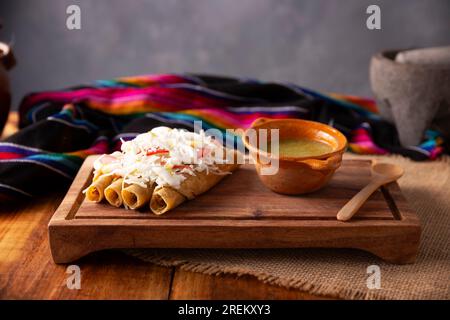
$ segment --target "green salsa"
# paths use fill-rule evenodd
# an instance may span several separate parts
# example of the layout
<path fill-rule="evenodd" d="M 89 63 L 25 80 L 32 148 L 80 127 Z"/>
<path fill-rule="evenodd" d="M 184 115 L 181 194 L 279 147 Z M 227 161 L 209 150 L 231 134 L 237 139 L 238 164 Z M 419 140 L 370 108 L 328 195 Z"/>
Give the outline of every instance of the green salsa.
<path fill-rule="evenodd" d="M 325 143 L 313 140 L 302 138 L 298 139 L 284 139 L 279 142 L 279 155 L 287 157 L 298 157 L 319 156 L 328 153 L 332 152 L 332 147 Z M 271 153 L 272 149 L 271 142 L 268 142 L 267 148 L 263 148 L 264 151 Z"/>

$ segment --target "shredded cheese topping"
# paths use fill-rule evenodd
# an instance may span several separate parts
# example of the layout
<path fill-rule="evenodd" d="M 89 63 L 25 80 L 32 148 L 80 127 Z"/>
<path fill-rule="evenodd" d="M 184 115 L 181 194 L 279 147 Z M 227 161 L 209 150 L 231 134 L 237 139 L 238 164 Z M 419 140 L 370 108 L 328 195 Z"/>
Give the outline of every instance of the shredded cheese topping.
<path fill-rule="evenodd" d="M 103 155 L 94 162 L 94 174 L 105 174 L 118 176 L 123 178 L 125 184 L 135 184 L 145 187 L 151 182 L 155 182 L 159 186 L 170 186 L 177 189 L 188 175 L 194 175 L 198 172 L 206 171 L 218 174 L 227 174 L 227 172 L 221 172 L 216 165 L 227 163 L 223 146 L 211 137 L 206 135 L 203 130 L 198 133 L 189 132 L 185 130 L 162 127 L 157 127 L 146 133 L 138 135 L 135 139 L 122 143 L 121 150 L 108 155 Z"/>

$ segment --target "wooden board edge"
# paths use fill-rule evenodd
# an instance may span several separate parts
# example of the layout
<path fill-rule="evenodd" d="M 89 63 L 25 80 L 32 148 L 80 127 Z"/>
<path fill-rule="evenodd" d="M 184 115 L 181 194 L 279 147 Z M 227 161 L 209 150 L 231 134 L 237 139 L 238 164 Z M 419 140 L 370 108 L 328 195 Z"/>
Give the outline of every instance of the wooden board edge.
<path fill-rule="evenodd" d="M 89 156 L 85 159 L 73 181 L 61 203 L 53 215 L 49 223 L 49 225 L 56 221 L 65 220 L 69 219 L 74 216 L 79 207 L 84 196 L 82 192 L 87 185 L 88 180 L 92 172 L 93 162 L 100 156 L 95 155 Z"/>
<path fill-rule="evenodd" d="M 326 247 L 353 248 L 365 250 L 373 253 L 388 261 L 396 263 L 409 263 L 413 262 L 417 254 L 420 238 L 420 223 L 414 212 L 407 208 L 407 203 L 396 183 L 389 187 L 389 192 L 393 192 L 392 197 L 399 197 L 401 213 L 406 219 L 394 220 L 380 220 L 375 223 L 375 234 L 380 240 L 378 244 L 373 241 L 366 241 L 361 244 L 341 244 L 352 238 L 351 229 L 358 228 L 360 232 L 374 228 L 374 221 L 357 220 L 349 222 L 342 222 L 330 220 L 302 220 L 295 222 L 291 220 L 279 221 L 277 226 L 270 226 L 273 222 L 269 220 L 214 220 L 202 222 L 200 228 L 197 221 L 171 220 L 165 219 L 162 225 L 161 220 L 131 219 L 84 219 L 80 220 L 72 219 L 83 198 L 80 187 L 87 184 L 92 171 L 92 163 L 99 156 L 90 156 L 84 162 L 61 204 L 49 222 L 49 240 L 53 258 L 56 263 L 67 263 L 75 260 L 91 252 L 111 248 L 131 248 L 156 247 L 178 248 L 187 246 L 173 245 L 164 245 L 163 241 L 151 243 L 141 237 L 144 231 L 152 233 L 155 237 L 167 228 L 177 231 L 182 231 L 178 236 L 182 235 L 181 242 L 192 234 L 205 235 L 209 234 L 214 239 L 214 232 L 220 232 L 221 228 L 234 232 L 263 229 L 275 234 L 284 228 L 289 228 L 290 232 L 298 235 L 300 240 L 282 242 L 275 245 L 266 240 L 260 240 L 260 244 L 253 248 L 271 247 Z M 297 227 L 306 228 L 311 236 L 318 230 L 325 230 L 337 232 L 342 240 L 317 238 L 313 244 L 310 238 L 307 242 L 299 243 L 304 236 L 295 229 Z M 220 241 L 209 246 L 215 248 L 235 247 L 242 248 L 252 248 L 254 246 L 233 245 L 233 242 L 220 244 Z M 113 231 L 119 224 L 123 230 L 128 230 L 131 242 L 125 243 L 117 231 Z M 93 241 L 94 236 L 100 237 L 101 242 Z M 191 248 L 205 247 L 194 243 Z M 407 246 L 404 250 L 397 250 L 400 245 Z M 384 230 L 388 230 L 388 236 L 380 234 Z M 198 230 L 188 231 L 193 226 L 197 226 Z M 277 238 L 283 238 L 284 233 L 279 233 Z M 369 232 L 365 237 L 370 237 Z"/>
<path fill-rule="evenodd" d="M 398 183 L 397 182 L 393 182 L 385 186 L 385 187 L 388 191 L 390 195 L 395 201 L 395 203 L 399 211 L 402 220 L 416 220 L 419 222 L 418 216 L 417 216 L 416 212 L 412 209 L 404 195 Z"/>
<path fill-rule="evenodd" d="M 243 225 L 237 225 L 233 223 L 216 225 L 204 224 L 192 229 L 192 225 L 180 224 L 144 226 L 137 224 L 122 225 L 118 231 L 116 224 L 85 225 L 73 220 L 58 222 L 49 227 L 50 243 L 53 258 L 56 263 L 69 263 L 89 253 L 105 249 L 128 248 L 237 248 L 245 249 L 266 248 L 350 248 L 368 251 L 388 261 L 396 263 L 410 263 L 414 261 L 418 251 L 419 242 L 417 225 L 396 221 L 394 226 L 385 224 L 377 226 L 371 225 L 362 226 L 357 224 L 348 224 L 345 228 L 325 225 L 319 226 L 315 225 L 300 228 L 294 224 L 276 225 L 265 224 L 261 226 L 250 223 Z M 192 238 L 190 242 L 185 241 Z"/>

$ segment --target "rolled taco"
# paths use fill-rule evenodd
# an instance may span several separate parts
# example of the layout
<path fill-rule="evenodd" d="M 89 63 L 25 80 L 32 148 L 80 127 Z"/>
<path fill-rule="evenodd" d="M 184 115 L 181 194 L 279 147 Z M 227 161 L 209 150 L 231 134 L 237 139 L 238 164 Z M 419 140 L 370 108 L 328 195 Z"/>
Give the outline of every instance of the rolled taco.
<path fill-rule="evenodd" d="M 160 215 L 176 207 L 188 199 L 179 192 L 171 187 L 165 187 L 157 187 L 154 191 L 152 197 L 150 201 L 150 208 L 153 213 L 157 215 Z"/>
<path fill-rule="evenodd" d="M 117 179 L 113 182 L 106 188 L 104 192 L 105 194 L 105 198 L 108 202 L 110 204 L 113 206 L 117 207 L 121 207 L 123 202 L 123 199 L 121 194 L 122 192 L 123 178 L 118 178 L 120 179 Z"/>
<path fill-rule="evenodd" d="M 154 183 L 152 182 L 146 187 L 144 187 L 134 184 L 124 188 L 121 193 L 124 203 L 128 208 L 133 209 L 139 209 L 150 201 L 154 188 Z"/>
<path fill-rule="evenodd" d="M 124 141 L 121 147 L 121 151 L 99 157 L 94 163 L 94 178 L 92 183 L 86 190 L 86 198 L 91 201 L 100 202 L 104 197 L 113 206 L 117 207 L 124 206 L 131 209 L 137 209 L 149 204 L 150 210 L 156 214 L 162 214 L 176 207 L 185 201 L 193 199 L 211 188 L 238 167 L 236 159 L 237 154 L 232 150 L 226 149 L 211 136 L 207 136 L 203 130 L 198 133 L 164 127 L 157 127 L 146 133 L 138 135 L 132 140 Z M 229 155 L 235 158 L 228 159 Z"/>
<path fill-rule="evenodd" d="M 103 200 L 104 196 L 104 192 L 106 188 L 110 185 L 113 180 L 113 176 L 111 175 L 102 175 L 98 177 L 97 177 L 86 190 L 86 198 L 90 201 L 96 202 L 100 202 Z"/>
<path fill-rule="evenodd" d="M 238 165 L 234 164 L 221 164 L 216 167 L 223 173 L 219 174 L 212 172 L 207 173 L 206 171 L 198 172 L 192 175 L 188 175 L 178 188 L 167 186 L 159 186 L 154 191 L 150 203 L 150 208 L 153 213 L 160 215 L 176 207 L 187 200 L 191 200 L 210 189 L 223 179 L 227 174 L 237 169 Z"/>

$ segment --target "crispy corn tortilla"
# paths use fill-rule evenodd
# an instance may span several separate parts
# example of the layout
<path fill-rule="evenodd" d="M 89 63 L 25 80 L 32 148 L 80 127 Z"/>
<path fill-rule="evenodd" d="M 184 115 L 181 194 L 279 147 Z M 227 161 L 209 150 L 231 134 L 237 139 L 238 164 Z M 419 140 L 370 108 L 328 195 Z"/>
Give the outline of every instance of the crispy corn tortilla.
<path fill-rule="evenodd" d="M 86 197 L 89 201 L 98 202 L 102 201 L 104 197 L 104 192 L 106 188 L 110 185 L 113 180 L 113 176 L 109 175 L 101 175 L 94 181 L 91 184 L 87 189 L 86 192 Z"/>
<path fill-rule="evenodd" d="M 217 174 L 204 171 L 195 173 L 194 175 L 186 174 L 186 178 L 177 189 L 168 186 L 158 187 L 155 190 L 155 183 L 151 182 L 146 188 L 135 184 L 124 186 L 122 178 L 113 177 L 112 175 L 104 175 L 99 172 L 95 175 L 92 183 L 86 190 L 86 197 L 89 201 L 100 202 L 105 198 L 112 206 L 119 207 L 124 205 L 132 209 L 136 209 L 140 208 L 150 202 L 150 209 L 156 214 L 162 214 L 176 207 L 185 201 L 190 200 L 210 189 L 226 176 L 226 174 Z M 237 159 L 238 153 L 234 152 L 234 164 L 217 164 L 216 166 L 220 172 L 231 172 L 238 168 Z"/>
<path fill-rule="evenodd" d="M 159 187 L 155 189 L 150 202 L 150 208 L 153 213 L 160 215 L 176 207 L 180 204 L 186 201 L 186 197 L 185 197 L 177 191 L 169 187 Z"/>
<path fill-rule="evenodd" d="M 209 190 L 227 175 L 220 175 L 209 172 L 209 174 L 205 171 L 201 172 L 197 172 L 195 175 L 188 175 L 186 179 L 181 183 L 180 188 L 176 189 L 168 186 L 158 187 L 155 190 L 150 201 L 150 208 L 152 212 L 158 215 L 162 214 L 174 208 L 184 202 L 184 201 L 193 199 L 197 196 Z M 231 172 L 238 168 L 238 164 L 222 164 L 217 166 L 221 172 Z"/>
<path fill-rule="evenodd" d="M 155 185 L 152 181 L 146 188 L 135 184 L 125 187 L 122 191 L 121 196 L 122 194 L 123 203 L 128 207 L 132 209 L 137 209 L 143 206 L 149 202 L 151 198 Z"/>
<path fill-rule="evenodd" d="M 113 182 L 105 189 L 104 194 L 105 192 L 105 197 L 109 204 L 113 206 L 118 207 L 122 206 L 123 201 L 122 194 L 121 196 L 123 180 L 124 179 L 121 178 L 117 179 Z"/>

